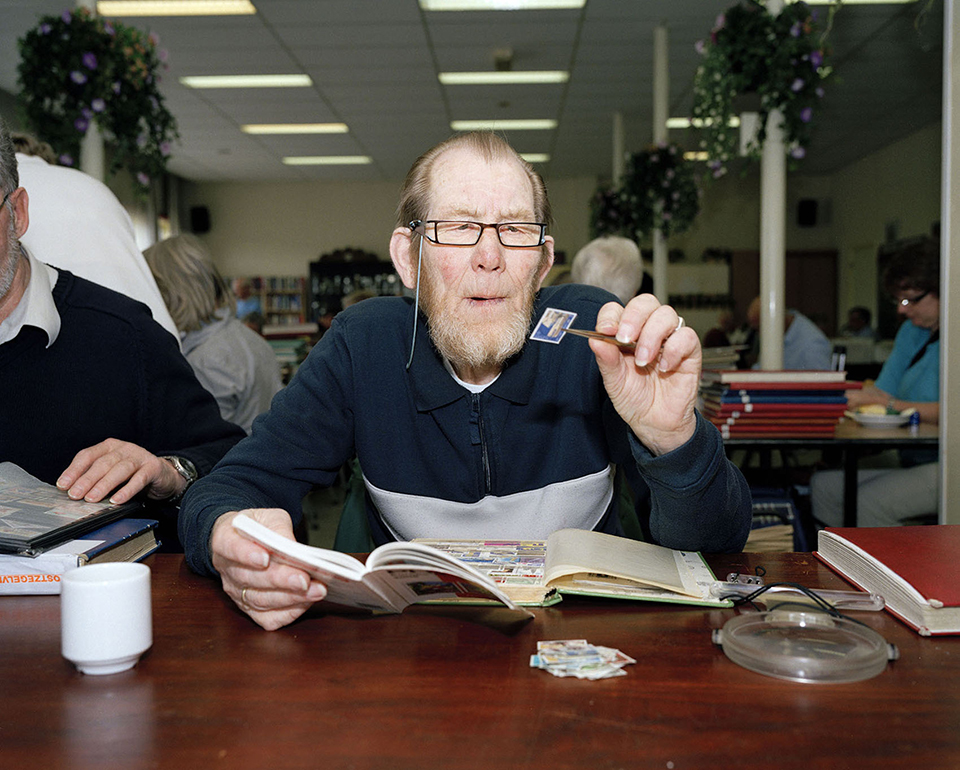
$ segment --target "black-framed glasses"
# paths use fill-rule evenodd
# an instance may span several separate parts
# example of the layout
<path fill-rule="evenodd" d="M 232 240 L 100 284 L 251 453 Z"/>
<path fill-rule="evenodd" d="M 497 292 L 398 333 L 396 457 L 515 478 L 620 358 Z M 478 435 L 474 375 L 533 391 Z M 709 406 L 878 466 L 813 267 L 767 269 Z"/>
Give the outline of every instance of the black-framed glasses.
<path fill-rule="evenodd" d="M 910 298 L 899 298 L 901 299 L 894 298 L 897 305 L 904 308 L 916 305 L 932 292 L 929 289 L 914 297 Z"/>
<path fill-rule="evenodd" d="M 499 241 L 503 246 L 511 248 L 530 248 L 540 246 L 544 244 L 546 223 L 522 222 L 486 223 L 467 221 L 441 220 L 414 220 L 408 226 L 414 231 L 422 226 L 424 238 L 438 245 L 469 246 L 476 245 L 481 239 L 484 229 L 492 228 L 496 231 Z"/>

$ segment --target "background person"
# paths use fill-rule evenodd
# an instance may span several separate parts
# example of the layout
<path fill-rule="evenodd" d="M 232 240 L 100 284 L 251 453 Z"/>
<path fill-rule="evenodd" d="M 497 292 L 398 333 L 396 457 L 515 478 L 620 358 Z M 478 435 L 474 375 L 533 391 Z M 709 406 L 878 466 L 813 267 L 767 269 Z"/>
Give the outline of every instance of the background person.
<path fill-rule="evenodd" d="M 200 382 L 216 399 L 223 418 L 238 425 L 249 433 L 255 417 L 267 410 L 273 397 L 282 387 L 279 362 L 270 344 L 236 317 L 235 301 L 228 285 L 213 263 L 210 253 L 196 235 L 182 234 L 157 243 L 144 251 L 144 256 L 156 280 L 166 304 L 182 336 L 182 350 Z"/>
<path fill-rule="evenodd" d="M 326 593 L 326 587 L 298 569 L 270 561 L 267 551 L 234 532 L 231 521 L 241 510 L 289 538 L 306 491 L 333 483 L 340 467 L 356 453 L 364 476 L 368 522 L 375 543 L 421 536 L 540 539 L 565 526 L 621 534 L 613 482 L 614 466 L 622 467 L 633 485 L 638 506 L 647 513 L 650 538 L 666 546 L 717 551 L 741 549 L 750 526 L 750 493 L 740 472 L 726 460 L 719 432 L 695 412 L 701 357 L 696 332 L 681 325 L 675 311 L 647 294 L 622 307 L 607 291 L 573 284 L 538 290 L 553 261 L 553 239 L 545 234 L 551 211 L 542 179 L 506 142 L 492 133 L 460 134 L 425 153 L 412 167 L 403 188 L 389 251 L 405 287 L 418 290 L 418 299 L 387 297 L 368 299 L 341 312 L 250 436 L 209 476 L 193 486 L 184 501 L 180 525 L 189 564 L 198 571 L 219 575 L 226 593 L 259 624 L 271 630 L 292 621 Z M 630 352 L 605 342 L 572 338 L 557 345 L 526 340 L 533 323 L 549 307 L 577 312 L 579 323 L 635 344 Z"/>
<path fill-rule="evenodd" d="M 618 236 L 603 236 L 593 240 L 580 249 L 574 258 L 571 269 L 571 278 L 576 283 L 600 287 L 613 294 L 625 305 L 636 295 L 643 279 L 644 271 L 639 247 L 631 240 Z"/>
<path fill-rule="evenodd" d="M 178 339 L 178 332 L 137 244 L 130 216 L 110 189 L 101 182 L 78 170 L 57 165 L 49 161 L 52 151 L 49 144 L 40 142 L 29 134 L 13 134 L 20 182 L 30 196 L 30 229 L 23 235 L 22 244 L 48 263 L 140 301 L 149 307 L 154 319 Z"/>
<path fill-rule="evenodd" d="M 862 338 L 877 340 L 877 334 L 871 325 L 871 313 L 869 309 L 863 306 L 854 306 L 848 312 L 848 316 L 847 323 L 840 330 L 840 336 Z"/>
<path fill-rule="evenodd" d="M 940 250 L 938 241 L 929 239 L 905 248 L 892 257 L 884 273 L 883 284 L 904 320 L 898 331 L 893 348 L 874 385 L 847 391 L 848 407 L 853 410 L 868 404 L 882 405 L 889 411 L 918 410 L 922 422 L 936 423 L 939 419 L 939 378 Z M 858 526 L 889 526 L 932 517 L 939 509 L 939 468 L 937 449 L 902 449 L 899 453 L 891 451 L 865 461 L 879 467 L 860 470 L 858 474 Z M 811 478 L 811 504 L 814 517 L 828 526 L 840 526 L 842 522 L 842 471 L 820 471 Z"/>
<path fill-rule="evenodd" d="M 808 318 L 798 311 L 789 308 L 784 314 L 783 359 L 783 370 L 830 370 L 832 363 L 832 344 L 820 328 Z M 755 331 L 759 332 L 761 301 L 759 296 L 753 300 L 748 308 L 747 315 L 748 322 Z M 759 357 L 759 346 L 755 354 Z M 759 334 L 754 338 L 759 342 Z"/>

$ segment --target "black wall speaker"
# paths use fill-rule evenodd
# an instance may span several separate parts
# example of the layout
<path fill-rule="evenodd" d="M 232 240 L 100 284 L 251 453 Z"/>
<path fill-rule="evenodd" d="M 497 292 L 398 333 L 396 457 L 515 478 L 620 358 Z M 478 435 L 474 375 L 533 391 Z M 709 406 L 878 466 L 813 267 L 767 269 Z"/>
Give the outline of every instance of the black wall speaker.
<path fill-rule="evenodd" d="M 206 206 L 195 206 L 190 208 L 190 227 L 192 232 L 196 234 L 203 234 L 209 232 L 211 226 L 209 210 Z"/>
<path fill-rule="evenodd" d="M 797 212 L 797 224 L 801 227 L 813 227 L 817 225 L 818 215 L 818 202 L 814 199 L 802 199 L 798 201 Z"/>

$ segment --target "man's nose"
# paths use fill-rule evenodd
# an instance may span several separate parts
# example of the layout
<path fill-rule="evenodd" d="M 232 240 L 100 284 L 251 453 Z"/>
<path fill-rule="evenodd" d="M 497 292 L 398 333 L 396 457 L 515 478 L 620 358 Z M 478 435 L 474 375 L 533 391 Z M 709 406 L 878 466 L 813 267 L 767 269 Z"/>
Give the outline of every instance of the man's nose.
<path fill-rule="evenodd" d="M 483 230 L 479 241 L 474 248 L 474 264 L 476 268 L 486 270 L 497 270 L 502 268 L 504 263 L 503 247 L 495 228 L 488 227 Z"/>

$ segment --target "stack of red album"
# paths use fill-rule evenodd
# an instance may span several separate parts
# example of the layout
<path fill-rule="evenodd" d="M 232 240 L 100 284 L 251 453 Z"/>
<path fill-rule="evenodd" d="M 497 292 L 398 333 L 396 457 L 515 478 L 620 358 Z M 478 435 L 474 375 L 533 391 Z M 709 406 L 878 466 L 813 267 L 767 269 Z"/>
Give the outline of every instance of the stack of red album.
<path fill-rule="evenodd" d="M 704 370 L 701 376 L 700 396 L 703 416 L 719 428 L 724 438 L 832 437 L 838 423 L 847 407 L 846 390 L 859 387 L 861 383 L 846 381 L 846 372 L 813 370 Z"/>

